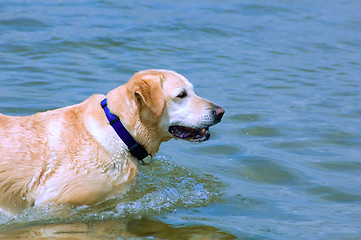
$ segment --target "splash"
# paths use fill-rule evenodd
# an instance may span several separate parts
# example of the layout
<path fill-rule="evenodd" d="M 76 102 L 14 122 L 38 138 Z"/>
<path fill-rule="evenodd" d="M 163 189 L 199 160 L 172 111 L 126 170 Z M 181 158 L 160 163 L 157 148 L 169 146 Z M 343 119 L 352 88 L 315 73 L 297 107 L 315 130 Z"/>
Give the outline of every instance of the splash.
<path fill-rule="evenodd" d="M 66 223 L 90 221 L 103 221 L 128 217 L 148 217 L 163 213 L 185 208 L 206 206 L 212 203 L 220 200 L 220 196 L 219 189 L 222 188 L 222 184 L 216 181 L 215 177 L 199 175 L 193 173 L 187 169 L 174 163 L 167 156 L 158 156 L 151 166 L 143 167 L 137 181 L 124 195 L 115 197 L 91 206 L 82 206 L 74 208 L 66 205 L 57 206 L 50 204 L 45 207 L 31 208 L 25 210 L 15 218 L 11 218 L 0 215 L 0 231 L 4 230 L 7 231 L 36 225 L 62 223 Z"/>

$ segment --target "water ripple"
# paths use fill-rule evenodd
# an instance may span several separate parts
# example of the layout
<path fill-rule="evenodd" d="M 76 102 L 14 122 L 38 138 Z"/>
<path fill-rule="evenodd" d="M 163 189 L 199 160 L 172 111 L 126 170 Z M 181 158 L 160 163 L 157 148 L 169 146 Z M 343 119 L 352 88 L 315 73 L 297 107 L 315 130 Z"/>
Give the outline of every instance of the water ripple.
<path fill-rule="evenodd" d="M 219 191 L 223 185 L 210 175 L 204 176 L 194 174 L 188 170 L 168 160 L 168 158 L 160 156 L 156 158 L 151 166 L 144 167 L 136 184 L 124 195 L 115 197 L 92 206 L 83 206 L 75 208 L 71 208 L 66 205 L 56 206 L 49 204 L 47 209 L 45 206 L 30 208 L 23 211 L 20 215 L 13 219 L 2 215 L 0 217 L 1 229 L 20 228 L 27 227 L 30 223 L 35 221 L 38 224 L 46 223 L 89 221 L 119 218 L 123 218 L 127 216 L 152 216 L 164 212 L 170 212 L 178 208 L 201 207 L 219 201 L 220 197 Z"/>

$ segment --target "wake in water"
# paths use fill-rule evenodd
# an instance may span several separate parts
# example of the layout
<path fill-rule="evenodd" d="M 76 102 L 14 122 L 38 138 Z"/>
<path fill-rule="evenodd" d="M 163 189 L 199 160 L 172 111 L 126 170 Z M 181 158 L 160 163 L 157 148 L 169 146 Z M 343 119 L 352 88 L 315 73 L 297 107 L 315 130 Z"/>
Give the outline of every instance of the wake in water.
<path fill-rule="evenodd" d="M 130 188 L 128 192 L 121 196 L 117 196 L 92 206 L 82 206 L 74 208 L 66 205 L 57 206 L 50 204 L 44 207 L 38 208 L 36 207 L 27 209 L 14 218 L 10 218 L 4 215 L 0 215 L 0 232 L 7 231 L 11 231 L 32 226 L 51 224 L 73 223 L 80 222 L 106 221 L 128 217 L 132 218 L 149 217 L 165 212 L 170 212 L 176 209 L 181 208 L 197 207 L 206 206 L 212 203 L 220 200 L 220 196 L 219 189 L 222 188 L 222 184 L 216 181 L 215 177 L 209 175 L 205 176 L 198 175 L 191 172 L 185 168 L 174 163 L 168 157 L 162 156 L 158 156 L 150 166 L 143 167 L 136 183 Z"/>

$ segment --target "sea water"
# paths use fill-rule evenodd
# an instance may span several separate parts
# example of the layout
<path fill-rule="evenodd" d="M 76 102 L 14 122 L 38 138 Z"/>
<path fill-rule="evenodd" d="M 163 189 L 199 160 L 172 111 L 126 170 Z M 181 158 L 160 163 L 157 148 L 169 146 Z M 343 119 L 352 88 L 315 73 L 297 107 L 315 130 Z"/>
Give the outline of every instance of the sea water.
<path fill-rule="evenodd" d="M 0 112 L 9 115 L 28 115 L 81 102 L 94 93 L 105 93 L 126 82 L 136 71 L 153 68 L 170 69 L 179 72 L 192 82 L 198 95 L 213 101 L 224 108 L 226 113 L 221 123 L 211 128 L 211 139 L 203 143 L 189 143 L 181 140 L 164 143 L 151 166 L 142 166 L 139 178 L 127 193 L 92 206 L 51 206 L 26 209 L 13 219 L 0 214 L 0 238 L 18 238 L 67 237 L 77 239 L 103 238 L 108 239 L 140 239 L 144 238 L 171 239 L 358 239 L 361 233 L 361 42 L 361 2 L 352 0 L 320 1 L 299 0 L 291 1 L 278 0 L 264 1 L 257 0 L 145 1 L 68 1 L 64 0 L 24 1 L 14 0 L 0 3 Z"/>

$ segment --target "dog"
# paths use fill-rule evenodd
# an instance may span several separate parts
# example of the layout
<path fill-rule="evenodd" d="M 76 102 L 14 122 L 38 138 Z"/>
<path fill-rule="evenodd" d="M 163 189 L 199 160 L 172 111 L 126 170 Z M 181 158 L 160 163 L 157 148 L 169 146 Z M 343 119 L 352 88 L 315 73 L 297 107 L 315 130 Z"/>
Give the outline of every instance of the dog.
<path fill-rule="evenodd" d="M 224 109 L 205 99 L 198 97 L 194 92 L 192 84 L 183 76 L 173 71 L 165 70 L 145 70 L 137 73 L 125 84 L 111 91 L 106 95 L 96 94 L 79 104 L 22 117 L 0 115 L 0 210 L 9 215 L 15 215 L 26 208 L 47 203 L 79 205 L 91 205 L 118 194 L 124 193 L 133 182 L 139 172 L 142 159 L 148 155 L 154 156 L 158 151 L 161 143 L 173 138 L 196 142 L 206 141 L 210 136 L 208 128 L 220 122 L 225 112 Z"/>

